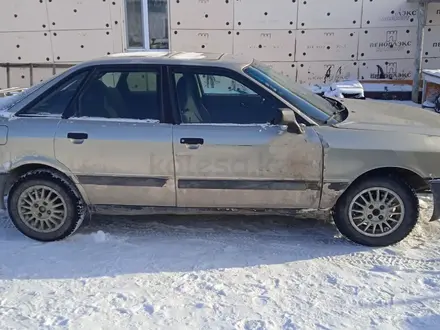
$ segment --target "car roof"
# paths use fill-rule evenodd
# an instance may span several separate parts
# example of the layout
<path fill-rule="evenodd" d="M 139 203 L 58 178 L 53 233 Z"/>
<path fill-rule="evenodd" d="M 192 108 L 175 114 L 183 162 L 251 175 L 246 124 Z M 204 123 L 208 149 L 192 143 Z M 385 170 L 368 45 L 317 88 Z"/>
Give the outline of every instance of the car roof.
<path fill-rule="evenodd" d="M 250 57 L 226 53 L 191 52 L 149 51 L 135 51 L 131 52 L 111 54 L 104 57 L 99 58 L 83 62 L 79 66 L 122 64 L 151 64 L 174 65 L 214 66 L 235 69 L 240 69 L 252 63 L 254 59 Z"/>

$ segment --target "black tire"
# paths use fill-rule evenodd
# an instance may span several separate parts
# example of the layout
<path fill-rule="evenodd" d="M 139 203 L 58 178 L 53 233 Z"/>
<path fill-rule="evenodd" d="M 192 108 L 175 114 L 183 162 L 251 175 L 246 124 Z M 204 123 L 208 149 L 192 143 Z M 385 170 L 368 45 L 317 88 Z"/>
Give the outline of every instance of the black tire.
<path fill-rule="evenodd" d="M 9 215 L 13 223 L 19 231 L 28 237 L 41 242 L 48 242 L 61 240 L 75 233 L 82 223 L 87 212 L 83 202 L 78 193 L 74 190 L 69 182 L 61 176 L 51 171 L 45 170 L 35 170 L 20 177 L 12 186 L 9 192 L 8 201 L 8 209 Z M 20 215 L 18 209 L 18 203 L 20 195 L 27 189 L 36 185 L 42 185 L 50 188 L 54 190 L 64 199 L 66 207 L 66 218 L 63 224 L 56 230 L 48 232 L 41 232 L 34 230 L 25 224 Z"/>
<path fill-rule="evenodd" d="M 354 242 L 363 245 L 373 247 L 379 247 L 392 245 L 401 241 L 409 235 L 416 225 L 419 217 L 419 201 L 414 189 L 403 180 L 394 176 L 370 176 L 359 181 L 350 186 L 339 199 L 333 211 L 333 217 L 337 228 L 345 237 Z M 403 220 L 397 229 L 384 236 L 378 237 L 373 237 L 363 234 L 357 230 L 350 220 L 349 213 L 349 208 L 352 201 L 357 195 L 364 190 L 373 187 L 379 187 L 388 189 L 400 197 L 403 203 L 405 210 Z"/>

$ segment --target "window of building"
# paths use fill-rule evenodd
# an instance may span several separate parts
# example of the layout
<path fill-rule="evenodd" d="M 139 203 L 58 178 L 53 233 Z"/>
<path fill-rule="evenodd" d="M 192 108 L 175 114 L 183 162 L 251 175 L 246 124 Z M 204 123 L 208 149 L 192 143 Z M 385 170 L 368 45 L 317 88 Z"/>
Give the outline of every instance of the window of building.
<path fill-rule="evenodd" d="M 169 49 L 168 16 L 168 0 L 125 0 L 127 35 L 127 49 L 145 49 L 149 50 L 160 49 L 165 50 Z"/>

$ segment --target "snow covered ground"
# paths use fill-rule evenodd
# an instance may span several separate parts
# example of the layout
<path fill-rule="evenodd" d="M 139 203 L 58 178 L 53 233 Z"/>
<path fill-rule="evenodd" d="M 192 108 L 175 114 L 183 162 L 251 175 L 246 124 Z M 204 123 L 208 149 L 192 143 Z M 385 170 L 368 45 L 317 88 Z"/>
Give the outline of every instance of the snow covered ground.
<path fill-rule="evenodd" d="M 295 220 L 273 217 L 183 217 L 157 216 L 145 218 L 100 218 L 74 236 L 62 242 L 43 244 L 27 239 L 13 228 L 7 216 L 2 213 L 0 224 L 0 329 L 253 329 L 438 329 L 440 324 L 440 223 L 426 224 L 432 211 L 430 197 L 421 197 L 423 212 L 421 224 L 408 239 L 396 246 L 376 249 L 355 245 L 340 237 L 333 226 L 316 220 Z"/>

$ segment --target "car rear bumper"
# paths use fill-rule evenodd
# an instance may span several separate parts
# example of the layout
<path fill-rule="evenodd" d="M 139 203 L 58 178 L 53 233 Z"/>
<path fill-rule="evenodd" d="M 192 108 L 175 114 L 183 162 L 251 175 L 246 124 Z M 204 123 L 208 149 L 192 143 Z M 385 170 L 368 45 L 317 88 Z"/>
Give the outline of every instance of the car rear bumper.
<path fill-rule="evenodd" d="M 430 189 L 433 195 L 433 204 L 434 208 L 432 216 L 430 220 L 431 221 L 433 221 L 440 220 L 440 179 L 433 179 L 435 180 L 430 180 L 429 183 Z"/>

